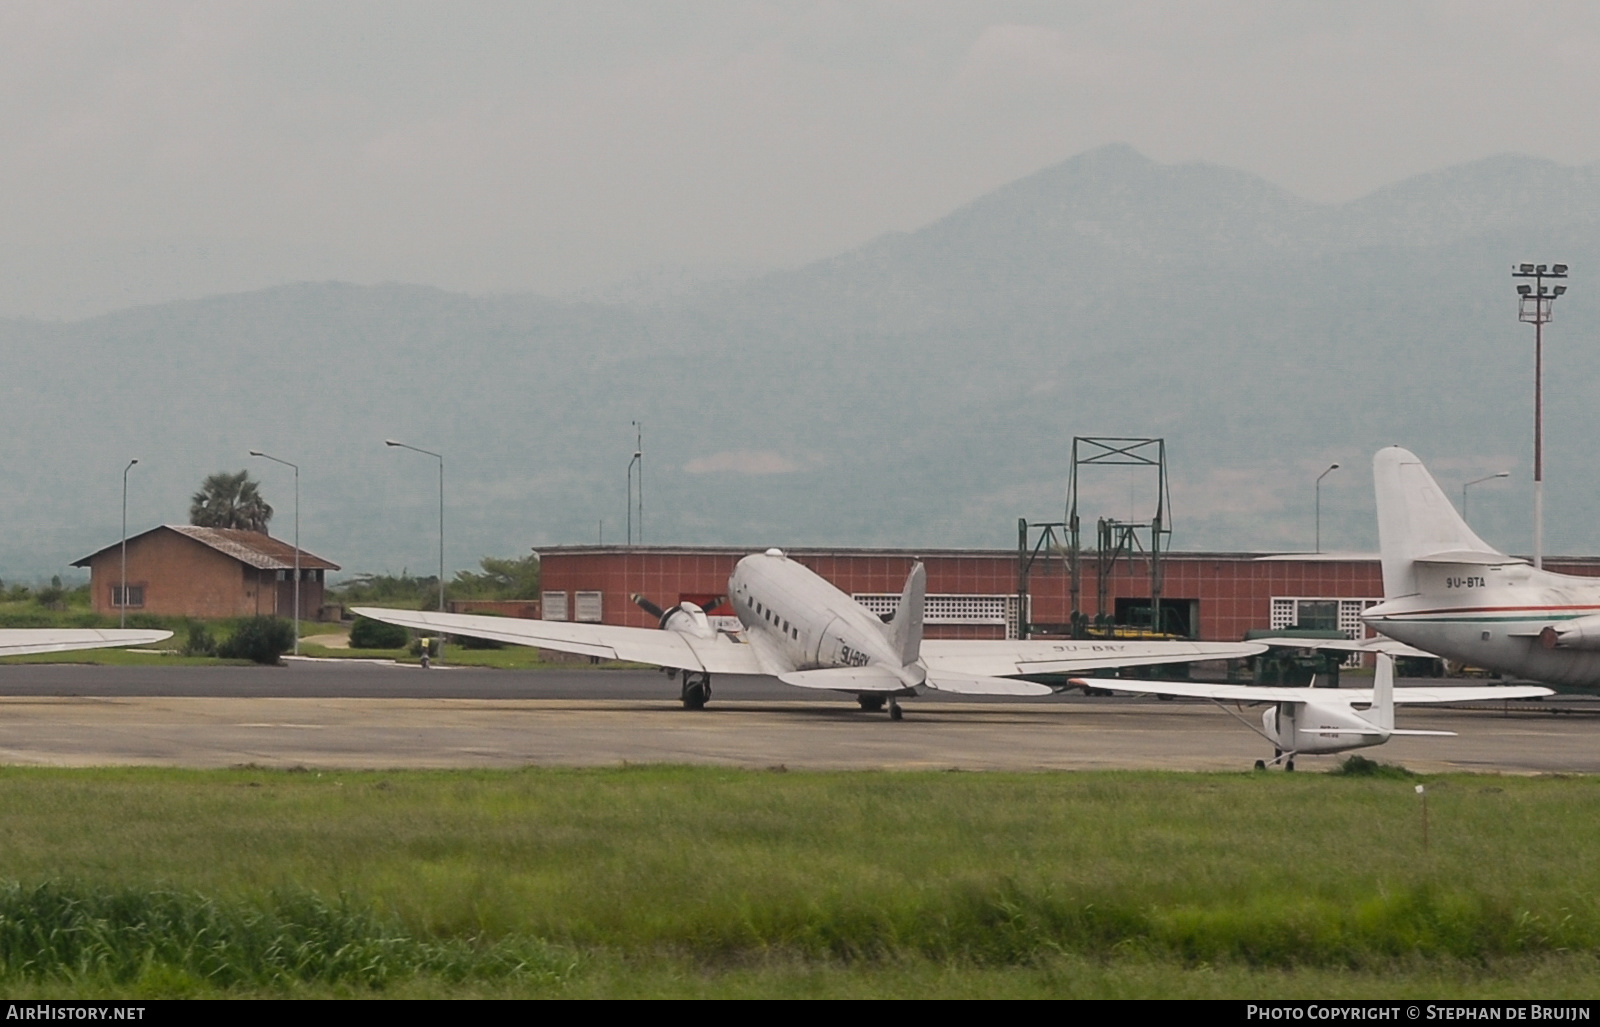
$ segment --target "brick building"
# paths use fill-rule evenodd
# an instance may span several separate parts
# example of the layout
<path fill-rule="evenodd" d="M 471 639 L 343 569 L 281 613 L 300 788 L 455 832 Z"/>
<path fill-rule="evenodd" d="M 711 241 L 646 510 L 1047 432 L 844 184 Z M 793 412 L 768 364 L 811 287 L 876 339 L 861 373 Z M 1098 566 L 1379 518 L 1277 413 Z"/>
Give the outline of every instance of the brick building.
<path fill-rule="evenodd" d="M 1297 626 L 1343 630 L 1353 637 L 1369 637 L 1359 619 L 1361 610 L 1383 598 L 1381 567 L 1375 554 L 1174 553 L 1163 554 L 1162 620 L 1169 632 L 1201 640 L 1238 641 L 1250 630 Z M 1011 550 L 890 550 L 793 548 L 785 552 L 876 612 L 892 611 L 913 561 L 920 558 L 927 568 L 926 636 L 932 638 L 1003 638 L 1018 632 L 1018 554 Z M 724 594 L 734 564 L 754 550 L 704 547 L 571 546 L 540 550 L 543 618 L 650 627 L 656 621 L 629 599 L 636 592 L 664 607 L 687 598 L 698 603 Z M 1036 561 L 1030 571 L 1027 620 L 1036 635 L 1065 633 L 1072 609 L 1069 576 L 1061 558 Z M 1107 578 L 1106 617 L 1116 625 L 1149 625 L 1148 565 L 1123 560 Z M 1094 618 L 1099 594 L 1092 553 L 1083 570 L 1078 608 Z M 1600 575 L 1600 558 L 1546 558 L 1546 568 L 1568 574 Z"/>
<path fill-rule="evenodd" d="M 163 615 L 214 618 L 266 615 L 293 617 L 295 589 L 295 548 L 290 544 L 258 532 L 183 525 L 163 525 L 127 539 L 126 610 Z M 72 565 L 90 569 L 93 606 L 97 613 L 114 615 L 122 611 L 122 549 L 120 541 L 79 560 Z M 338 565 L 301 549 L 299 554 L 301 618 L 314 617 L 323 605 L 326 571 L 339 569 Z"/>

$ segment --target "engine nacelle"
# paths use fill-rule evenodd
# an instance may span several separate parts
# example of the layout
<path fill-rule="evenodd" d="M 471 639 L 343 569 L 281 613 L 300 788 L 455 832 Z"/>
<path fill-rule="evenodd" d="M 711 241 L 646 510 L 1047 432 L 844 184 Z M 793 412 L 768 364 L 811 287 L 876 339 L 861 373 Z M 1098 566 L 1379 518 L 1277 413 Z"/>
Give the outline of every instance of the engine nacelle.
<path fill-rule="evenodd" d="M 663 610 L 643 595 L 633 594 L 629 598 L 648 613 L 658 618 L 658 625 L 661 630 L 667 630 L 700 638 L 711 639 L 716 637 L 716 632 L 711 626 L 704 610 L 693 603 L 684 600 L 677 606 Z"/>
<path fill-rule="evenodd" d="M 1540 644 L 1547 649 L 1600 650 L 1600 614 L 1570 620 L 1558 625 L 1546 626 L 1539 635 Z"/>
<path fill-rule="evenodd" d="M 677 606 L 666 611 L 661 615 L 660 624 L 661 629 L 706 639 L 712 639 L 717 636 L 703 609 L 687 600 Z"/>

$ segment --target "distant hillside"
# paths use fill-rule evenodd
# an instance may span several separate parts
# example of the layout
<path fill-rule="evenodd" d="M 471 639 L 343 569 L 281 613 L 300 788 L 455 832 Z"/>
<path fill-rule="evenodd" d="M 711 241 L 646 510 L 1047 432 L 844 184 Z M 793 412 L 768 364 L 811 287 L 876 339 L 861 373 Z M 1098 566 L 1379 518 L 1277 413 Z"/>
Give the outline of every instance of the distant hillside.
<path fill-rule="evenodd" d="M 447 539 L 451 567 L 548 543 L 622 538 L 631 418 L 646 423 L 646 541 L 1008 546 L 1018 518 L 1059 515 L 1073 434 L 1165 435 L 1171 449 L 1177 544 L 1185 548 L 1310 546 L 1313 478 L 1333 460 L 1345 466 L 1323 486 L 1324 547 L 1374 547 L 1368 462 L 1378 446 L 1399 441 L 1425 456 L 1448 491 L 1466 477 L 1510 469 L 1514 479 L 1474 490 L 1471 519 L 1490 540 L 1526 547 L 1532 330 L 1517 324 L 1509 264 L 1521 259 L 1568 261 L 1575 274 L 1548 336 L 1549 530 L 1552 550 L 1596 552 L 1596 415 L 1589 399 L 1600 376 L 1595 331 L 1600 172 L 1507 155 L 1408 180 L 1346 205 L 1315 206 L 1241 172 L 1204 165 L 1161 166 L 1124 147 L 1105 147 L 1006 186 L 930 225 L 797 270 L 633 304 L 454 295 L 425 287 L 305 284 L 132 310 L 73 324 L 0 323 L 6 374 L 2 577 L 45 575 L 117 536 L 122 467 L 131 456 L 129 527 L 184 519 L 188 496 L 207 472 L 251 466 L 280 512 L 274 528 L 287 535 L 293 506 L 285 470 L 244 456 L 253 447 L 302 463 L 304 544 L 352 570 L 429 570 L 436 557 L 436 466 L 381 444 L 391 436 L 446 453 Z M 1092 512 L 1145 514 L 1142 484 L 1109 475 L 1092 479 Z"/>

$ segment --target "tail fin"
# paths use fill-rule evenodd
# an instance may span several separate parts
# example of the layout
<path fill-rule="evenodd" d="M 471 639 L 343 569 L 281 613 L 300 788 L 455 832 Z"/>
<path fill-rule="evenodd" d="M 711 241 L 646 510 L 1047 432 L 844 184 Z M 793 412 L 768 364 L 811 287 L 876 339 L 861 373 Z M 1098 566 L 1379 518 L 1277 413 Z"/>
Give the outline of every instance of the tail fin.
<path fill-rule="evenodd" d="M 889 642 L 900 659 L 903 667 L 915 663 L 919 657 L 922 638 L 926 583 L 926 573 L 924 565 L 918 561 L 913 567 L 906 580 L 896 612 L 885 628 Z"/>
<path fill-rule="evenodd" d="M 1373 698 L 1369 719 L 1381 730 L 1391 733 L 1394 729 L 1394 657 L 1385 653 L 1378 653 Z"/>
<path fill-rule="evenodd" d="M 1511 562 L 1473 533 L 1416 455 L 1397 446 L 1380 450 L 1374 457 L 1374 477 L 1385 597 L 1391 599 L 1419 592 L 1413 567 L 1414 562 L 1432 557 L 1440 562 L 1489 564 Z"/>

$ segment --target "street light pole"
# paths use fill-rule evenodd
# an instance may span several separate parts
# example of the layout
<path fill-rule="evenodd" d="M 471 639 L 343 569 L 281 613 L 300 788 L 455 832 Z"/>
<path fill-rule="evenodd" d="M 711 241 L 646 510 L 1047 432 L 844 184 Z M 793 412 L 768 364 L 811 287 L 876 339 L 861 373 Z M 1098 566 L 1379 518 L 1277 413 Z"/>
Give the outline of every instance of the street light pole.
<path fill-rule="evenodd" d="M 299 656 L 300 634 L 300 614 L 301 608 L 300 585 L 301 573 L 300 560 L 299 521 L 299 493 L 298 482 L 299 470 L 298 465 L 272 456 L 260 451 L 251 450 L 249 456 L 264 458 L 292 468 L 294 472 L 295 510 L 294 517 L 294 629 L 294 655 Z"/>
<path fill-rule="evenodd" d="M 441 454 L 390 439 L 384 441 L 386 446 L 403 448 L 434 457 L 438 461 L 439 475 L 439 612 L 445 612 L 444 544 L 444 460 Z"/>
<path fill-rule="evenodd" d="M 1543 532 L 1543 444 L 1542 395 L 1542 327 L 1551 320 L 1553 302 L 1567 290 L 1565 284 L 1547 288 L 1543 283 L 1543 278 L 1563 279 L 1567 278 L 1568 264 L 1551 265 L 1523 263 L 1514 267 L 1512 278 L 1534 279 L 1534 285 L 1521 284 L 1516 287 L 1519 298 L 1519 321 L 1534 324 L 1536 332 L 1535 379 L 1534 513 L 1534 567 L 1542 570 Z"/>
<path fill-rule="evenodd" d="M 642 423 L 637 421 L 630 422 L 636 429 L 636 447 L 628 466 L 628 504 L 627 508 L 628 524 L 627 541 L 631 545 L 633 540 L 634 494 L 634 481 L 633 472 L 636 464 L 638 468 L 638 534 L 640 545 L 643 541 L 642 493 L 643 489 L 642 441 Z"/>
<path fill-rule="evenodd" d="M 1468 522 L 1468 487 L 1490 480 L 1509 477 L 1509 472 L 1504 471 L 1475 479 L 1464 483 L 1462 487 L 1463 500 L 1462 509 L 1462 518 L 1464 522 Z"/>
<path fill-rule="evenodd" d="M 126 551 L 127 531 L 126 522 L 128 473 L 139 461 L 135 458 L 130 460 L 123 473 L 121 553 L 121 580 L 119 597 L 120 627 L 126 628 L 126 611 L 128 602 L 127 583 L 127 566 Z"/>
<path fill-rule="evenodd" d="M 1337 463 L 1333 463 L 1316 479 L 1315 488 L 1315 551 L 1320 555 L 1320 485 L 1325 477 L 1341 466 Z"/>

